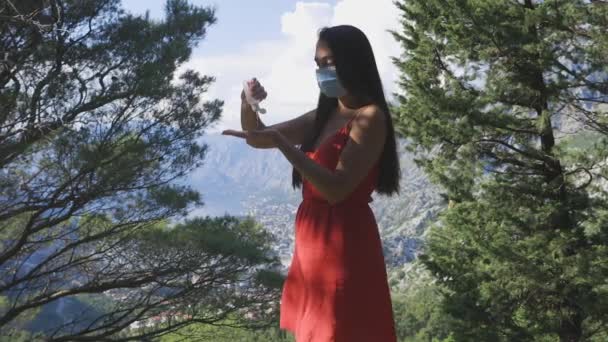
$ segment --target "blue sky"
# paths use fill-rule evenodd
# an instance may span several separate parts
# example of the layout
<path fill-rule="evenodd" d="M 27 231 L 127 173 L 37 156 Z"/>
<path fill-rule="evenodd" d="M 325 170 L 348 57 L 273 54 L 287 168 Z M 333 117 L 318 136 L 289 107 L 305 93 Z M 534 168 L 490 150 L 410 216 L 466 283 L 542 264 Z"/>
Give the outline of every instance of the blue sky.
<path fill-rule="evenodd" d="M 400 54 L 400 48 L 386 29 L 398 29 L 398 12 L 391 0 L 373 0 L 374 12 L 370 13 L 370 0 L 336 0 L 314 1 L 274 0 L 217 0 L 213 1 L 189 0 L 192 4 L 204 6 L 215 6 L 217 22 L 208 29 L 207 36 L 195 50 L 190 61 L 183 67 L 216 77 L 216 82 L 211 86 L 206 96 L 210 99 L 218 98 L 225 101 L 221 122 L 210 128 L 208 132 L 216 132 L 229 128 L 240 129 L 239 96 L 243 80 L 256 76 L 268 91 L 268 97 L 262 104 L 269 112 L 261 118 L 267 125 L 290 119 L 315 107 L 319 91 L 315 78 L 314 49 L 317 31 L 320 27 L 342 24 L 354 25 L 363 30 L 372 44 L 385 90 L 388 96 L 397 90 L 395 84 L 397 77 L 396 69 L 389 59 Z M 148 9 L 152 17 L 161 19 L 164 14 L 164 0 L 123 0 L 123 6 L 130 12 L 143 13 Z"/>
<path fill-rule="evenodd" d="M 205 6 L 214 6 L 216 10 L 217 23 L 210 27 L 208 35 L 199 48 L 195 52 L 196 56 L 202 54 L 215 55 L 238 52 L 240 46 L 248 42 L 269 39 L 281 39 L 281 23 L 278 19 L 284 13 L 294 9 L 298 1 L 292 0 L 266 0 L 262 1 L 242 0 L 224 0 L 218 1 L 190 0 L 190 4 Z M 148 10 L 153 18 L 163 18 L 165 0 L 123 0 L 123 6 L 129 11 L 135 13 L 144 13 Z M 320 1 L 334 6 L 336 1 Z"/>

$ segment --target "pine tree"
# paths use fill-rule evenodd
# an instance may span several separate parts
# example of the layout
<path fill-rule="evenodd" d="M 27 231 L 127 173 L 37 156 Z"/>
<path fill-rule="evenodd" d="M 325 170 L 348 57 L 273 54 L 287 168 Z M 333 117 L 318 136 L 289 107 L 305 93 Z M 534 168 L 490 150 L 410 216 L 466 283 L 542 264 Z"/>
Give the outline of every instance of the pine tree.
<path fill-rule="evenodd" d="M 252 222 L 229 218 L 184 220 L 189 211 L 202 203 L 199 192 L 183 184 L 183 177 L 202 164 L 207 147 L 198 141 L 207 126 L 220 118 L 223 101 L 203 99 L 214 78 L 183 68 L 193 49 L 216 20 L 214 8 L 189 5 L 185 0 L 167 0 L 163 20 L 125 13 L 118 0 L 4 0 L 0 2 L 0 340 L 31 337 L 15 331 L 31 327 L 38 313 L 56 315 L 54 321 L 42 318 L 44 341 L 92 340 L 149 340 L 193 323 L 247 325 L 251 323 L 248 317 L 275 318 L 280 279 L 272 270 L 279 260 L 269 252 L 269 237 Z M 65 311 L 49 312 L 49 307 L 78 303 Z"/>
<path fill-rule="evenodd" d="M 407 0 L 396 3 L 402 16 L 402 30 L 393 33 L 405 52 L 393 61 L 401 70 L 399 104 L 395 116 L 397 131 L 411 140 L 410 150 L 418 152 L 418 162 L 435 182 L 441 185 L 450 204 L 431 233 L 422 260 L 444 289 L 443 308 L 455 318 L 452 328 L 458 341 L 598 341 L 608 338 L 608 201 L 607 192 L 608 168 L 608 6 L 605 1 L 563 0 L 529 0 L 507 1 L 479 0 Z"/>

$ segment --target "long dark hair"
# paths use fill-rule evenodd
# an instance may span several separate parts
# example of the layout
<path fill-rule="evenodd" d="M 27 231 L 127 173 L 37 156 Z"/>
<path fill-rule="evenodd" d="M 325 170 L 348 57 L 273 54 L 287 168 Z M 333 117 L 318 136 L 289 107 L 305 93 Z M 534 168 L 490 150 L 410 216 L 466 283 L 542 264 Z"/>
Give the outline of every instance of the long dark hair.
<path fill-rule="evenodd" d="M 380 158 L 379 172 L 376 189 L 378 193 L 388 194 L 399 193 L 399 187 L 400 171 L 394 129 L 388 105 L 386 101 L 372 48 L 365 34 L 357 28 L 349 25 L 340 25 L 321 29 L 319 33 L 319 39 L 327 43 L 335 60 L 336 71 L 339 79 L 348 92 L 356 97 L 368 98 L 386 114 L 386 121 L 387 134 L 383 151 Z M 338 99 L 328 97 L 320 93 L 317 107 L 315 120 L 312 133 L 300 147 L 300 151 L 312 151 L 315 142 L 319 137 L 331 114 L 338 107 Z M 302 182 L 301 174 L 293 167 L 292 178 L 292 185 L 294 189 L 299 187 Z"/>

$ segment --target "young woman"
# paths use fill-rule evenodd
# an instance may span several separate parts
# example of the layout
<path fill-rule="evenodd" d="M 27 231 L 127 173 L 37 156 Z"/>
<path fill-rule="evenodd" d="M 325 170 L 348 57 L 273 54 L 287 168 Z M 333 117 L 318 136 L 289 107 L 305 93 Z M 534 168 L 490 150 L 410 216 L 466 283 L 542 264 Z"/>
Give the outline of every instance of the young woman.
<path fill-rule="evenodd" d="M 390 294 L 381 242 L 374 215 L 368 203 L 372 201 L 371 194 L 374 190 L 384 194 L 398 193 L 400 173 L 393 125 L 370 43 L 362 31 L 352 26 L 343 25 L 321 29 L 316 47 L 315 60 L 318 67 L 316 71 L 320 92 L 317 108 L 291 120 L 270 126 L 265 126 L 246 102 L 242 92 L 241 121 L 243 131 L 227 130 L 222 133 L 246 139 L 248 144 L 256 148 L 278 148 L 293 166 L 293 188 L 302 186 L 303 199 L 296 214 L 294 254 L 283 289 L 281 302 L 280 327 L 293 332 L 297 342 L 342 342 L 396 342 Z M 257 80 L 253 79 L 250 88 L 254 97 L 261 100 L 268 96 Z"/>

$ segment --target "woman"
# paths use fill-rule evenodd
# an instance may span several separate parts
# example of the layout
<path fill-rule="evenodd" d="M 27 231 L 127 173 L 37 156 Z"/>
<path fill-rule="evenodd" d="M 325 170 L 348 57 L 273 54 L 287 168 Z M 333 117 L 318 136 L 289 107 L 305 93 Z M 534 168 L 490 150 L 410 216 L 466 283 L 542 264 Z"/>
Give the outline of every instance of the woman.
<path fill-rule="evenodd" d="M 389 288 L 380 237 L 374 215 L 369 205 L 373 190 L 386 194 L 398 193 L 400 174 L 393 127 L 371 46 L 365 35 L 355 27 L 344 25 L 321 29 L 316 47 L 317 80 L 321 90 L 317 108 L 291 120 L 270 126 L 265 126 L 246 102 L 242 92 L 241 121 L 243 131 L 226 130 L 223 134 L 245 138 L 248 144 L 257 148 L 278 148 L 293 166 L 293 187 L 303 186 L 303 199 L 296 213 L 294 254 L 283 289 L 281 302 L 280 327 L 293 332 L 298 342 L 346 341 L 351 342 L 396 342 Z M 250 85 L 253 97 L 262 100 L 268 95 L 255 78 Z"/>

